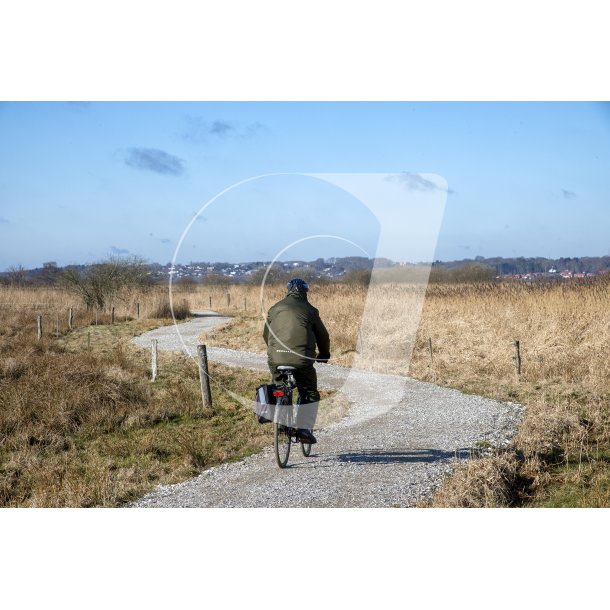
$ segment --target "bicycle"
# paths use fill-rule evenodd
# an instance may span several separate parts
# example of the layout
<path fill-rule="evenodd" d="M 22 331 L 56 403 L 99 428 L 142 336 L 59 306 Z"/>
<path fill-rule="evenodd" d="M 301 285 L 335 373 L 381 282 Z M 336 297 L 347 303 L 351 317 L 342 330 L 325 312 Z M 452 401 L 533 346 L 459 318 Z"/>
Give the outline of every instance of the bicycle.
<path fill-rule="evenodd" d="M 294 412 L 292 402 L 292 394 L 297 385 L 294 377 L 295 367 L 289 366 L 278 366 L 277 370 L 281 377 L 281 382 L 273 393 L 276 398 L 276 406 L 274 418 L 274 445 L 277 464 L 281 468 L 286 468 L 292 443 L 300 442 L 303 455 L 309 457 L 311 450 L 311 443 L 301 441 L 297 436 L 297 431 L 294 425 Z M 297 410 L 300 403 L 300 395 L 296 402 Z"/>

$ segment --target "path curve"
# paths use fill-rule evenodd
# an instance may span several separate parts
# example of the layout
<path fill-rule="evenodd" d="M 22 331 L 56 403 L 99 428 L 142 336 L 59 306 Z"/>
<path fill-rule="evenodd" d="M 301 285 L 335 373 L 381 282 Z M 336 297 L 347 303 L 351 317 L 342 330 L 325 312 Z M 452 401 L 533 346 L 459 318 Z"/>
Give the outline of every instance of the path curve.
<path fill-rule="evenodd" d="M 308 459 L 303 457 L 298 446 L 292 449 L 288 469 L 277 468 L 271 446 L 241 461 L 210 468 L 194 478 L 175 485 L 160 486 L 131 505 L 135 507 L 409 507 L 430 496 L 459 460 L 468 459 L 474 448 L 484 442 L 492 446 L 507 444 L 514 434 L 523 411 L 520 405 L 495 401 L 405 377 L 353 370 L 329 364 L 317 366 L 319 386 L 341 390 L 350 402 L 349 412 L 341 421 L 315 433 L 318 441 Z M 198 336 L 204 331 L 231 320 L 210 311 L 201 311 L 193 321 L 159 328 L 132 339 L 134 344 L 149 348 L 151 339 L 158 339 L 158 350 L 179 351 L 195 356 Z M 219 348 L 208 348 L 208 359 L 225 365 L 268 371 L 265 355 Z"/>

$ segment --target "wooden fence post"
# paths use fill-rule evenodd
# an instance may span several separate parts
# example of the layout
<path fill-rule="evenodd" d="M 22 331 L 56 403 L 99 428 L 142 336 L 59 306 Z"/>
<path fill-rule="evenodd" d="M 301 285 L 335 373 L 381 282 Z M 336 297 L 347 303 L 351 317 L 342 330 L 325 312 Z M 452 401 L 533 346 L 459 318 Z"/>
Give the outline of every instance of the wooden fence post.
<path fill-rule="evenodd" d="M 42 336 L 42 316 L 40 315 L 38 316 L 37 317 L 37 332 L 38 340 L 41 340 Z"/>
<path fill-rule="evenodd" d="M 202 399 L 204 409 L 212 409 L 212 399 L 210 385 L 206 345 L 200 343 L 197 347 L 199 366 L 199 371 Z"/>
<path fill-rule="evenodd" d="M 73 320 L 73 309 L 74 308 L 70 307 L 68 313 L 68 329 L 71 330 L 72 330 Z"/>
<path fill-rule="evenodd" d="M 155 381 L 158 371 L 158 340 L 153 338 L 151 345 L 152 367 L 152 377 L 151 381 Z"/>
<path fill-rule="evenodd" d="M 520 344 L 519 340 L 515 340 L 514 345 L 515 353 L 513 357 L 515 368 L 517 381 L 520 381 L 521 371 L 521 361 L 520 348 Z"/>
<path fill-rule="evenodd" d="M 247 300 L 245 296 L 244 299 L 244 311 L 247 311 Z"/>
<path fill-rule="evenodd" d="M 136 303 L 136 310 L 137 320 L 141 319 L 140 318 L 140 302 Z"/>
<path fill-rule="evenodd" d="M 227 292 L 227 307 L 230 307 L 231 300 L 231 296 L 229 292 Z"/>
<path fill-rule="evenodd" d="M 431 367 L 433 364 L 433 353 L 432 340 L 430 336 L 429 338 L 429 354 L 430 352 Z"/>
<path fill-rule="evenodd" d="M 212 298 L 210 294 L 209 299 L 209 308 L 212 309 Z"/>
<path fill-rule="evenodd" d="M 114 324 L 115 316 L 115 309 L 114 305 L 111 309 L 111 324 Z"/>

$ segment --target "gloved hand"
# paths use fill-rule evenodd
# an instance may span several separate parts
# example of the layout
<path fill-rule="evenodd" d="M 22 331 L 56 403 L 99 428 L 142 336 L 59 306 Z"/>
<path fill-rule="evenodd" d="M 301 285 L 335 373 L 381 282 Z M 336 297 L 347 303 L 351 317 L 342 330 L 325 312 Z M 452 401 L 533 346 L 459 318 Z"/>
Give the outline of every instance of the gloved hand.
<path fill-rule="evenodd" d="M 330 358 L 330 354 L 318 354 L 318 355 L 316 358 L 316 363 L 328 363 L 328 361 Z"/>

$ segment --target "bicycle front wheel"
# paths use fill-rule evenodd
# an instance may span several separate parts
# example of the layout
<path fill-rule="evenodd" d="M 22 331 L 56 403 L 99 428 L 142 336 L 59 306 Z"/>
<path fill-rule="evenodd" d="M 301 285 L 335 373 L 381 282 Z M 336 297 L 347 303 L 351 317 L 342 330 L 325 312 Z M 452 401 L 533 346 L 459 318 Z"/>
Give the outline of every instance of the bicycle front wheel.
<path fill-rule="evenodd" d="M 311 447 L 312 447 L 311 443 L 307 443 L 303 442 L 302 441 L 301 446 L 303 454 L 305 457 L 309 457 L 311 452 Z"/>
<path fill-rule="evenodd" d="M 274 444 L 277 463 L 280 468 L 285 468 L 288 462 L 291 445 L 291 437 L 288 428 L 282 424 L 274 423 Z"/>

